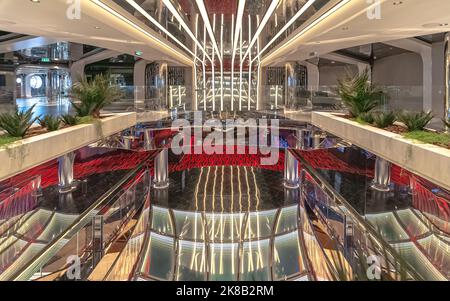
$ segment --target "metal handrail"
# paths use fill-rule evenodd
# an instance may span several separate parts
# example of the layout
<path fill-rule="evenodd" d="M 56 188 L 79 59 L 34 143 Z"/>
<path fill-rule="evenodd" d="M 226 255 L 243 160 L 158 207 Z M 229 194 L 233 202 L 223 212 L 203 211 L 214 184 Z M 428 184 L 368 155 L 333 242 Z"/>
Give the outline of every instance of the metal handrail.
<path fill-rule="evenodd" d="M 52 243 L 48 245 L 35 256 L 30 262 L 25 269 L 20 270 L 15 272 L 9 279 L 14 281 L 21 280 L 28 280 L 26 273 L 34 269 L 38 269 L 40 263 L 43 259 L 45 255 L 53 251 L 57 248 L 59 243 L 63 241 L 65 237 L 71 233 L 75 233 L 82 223 L 88 219 L 90 215 L 94 213 L 98 207 L 98 212 L 112 201 L 114 201 L 113 197 L 121 188 L 125 184 L 144 167 L 147 165 L 145 161 L 139 164 L 136 168 L 131 171 L 114 186 L 110 189 L 101 197 L 84 211 L 73 224 L 60 234 Z"/>
<path fill-rule="evenodd" d="M 359 214 L 348 201 L 333 188 L 322 175 L 313 168 L 305 159 L 298 155 L 299 156 L 295 156 L 299 161 L 301 163 L 301 167 L 306 170 L 317 183 L 321 184 L 324 189 L 324 192 L 329 195 L 329 197 L 337 199 L 341 203 L 342 203 L 355 223 L 368 233 L 378 245 L 397 261 L 407 268 L 407 273 L 415 280 L 424 280 L 414 269 L 411 265 L 402 258 L 394 248 L 383 240 L 379 235 Z"/>

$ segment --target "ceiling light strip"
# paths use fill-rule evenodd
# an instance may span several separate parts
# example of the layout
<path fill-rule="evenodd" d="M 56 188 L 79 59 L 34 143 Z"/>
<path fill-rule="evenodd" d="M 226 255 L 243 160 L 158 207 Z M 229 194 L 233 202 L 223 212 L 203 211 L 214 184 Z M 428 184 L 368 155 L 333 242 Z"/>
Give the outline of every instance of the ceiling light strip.
<path fill-rule="evenodd" d="M 260 57 L 261 54 L 263 53 L 287 30 L 297 19 L 305 13 L 307 9 L 313 5 L 317 0 L 309 0 L 299 11 L 295 14 L 269 42 L 260 52 L 260 54 L 256 57 L 253 59 L 255 60 Z"/>
<path fill-rule="evenodd" d="M 334 13 L 345 5 L 351 1 L 352 0 L 343 0 L 337 4 L 330 9 L 302 30 L 294 37 L 288 41 L 275 51 L 267 57 L 266 57 L 261 61 L 263 62 L 268 60 L 278 52 L 287 47 L 293 42 L 319 23 Z M 267 48 L 268 46 L 264 47 Z"/>
<path fill-rule="evenodd" d="M 215 38 L 214 30 L 211 26 L 211 25 L 207 11 L 203 0 L 196 0 L 196 2 L 203 20 L 207 30 L 215 51 L 219 54 L 219 60 L 223 59 L 222 58 L 222 54 L 219 50 L 217 42 Z"/>
<path fill-rule="evenodd" d="M 236 47 L 239 42 L 239 35 L 241 31 L 243 19 L 244 10 L 245 8 L 246 0 L 241 0 L 239 1 L 238 12 L 236 16 L 236 24 L 234 37 L 233 46 L 233 55 L 232 53 L 233 59 L 236 53 Z"/>
<path fill-rule="evenodd" d="M 164 27 L 149 14 L 140 6 L 133 0 L 126 0 L 128 3 L 130 5 L 146 18 L 153 24 L 156 26 L 185 50 L 192 55 L 197 59 L 199 59 L 187 46 L 180 41 L 174 36 Z"/>
<path fill-rule="evenodd" d="M 209 61 L 212 61 L 208 54 L 207 53 L 204 47 L 197 39 L 192 32 L 189 27 L 179 13 L 170 0 L 162 0 L 164 4 L 181 25 L 191 38 L 205 54 Z"/>
<path fill-rule="evenodd" d="M 272 0 L 272 2 L 263 18 L 254 35 L 245 54 L 244 55 L 244 60 L 249 54 L 253 46 L 272 15 L 278 6 L 280 0 Z"/>
<path fill-rule="evenodd" d="M 187 56 L 174 49 L 162 41 L 152 34 L 133 22 L 122 15 L 110 7 L 99 0 L 91 0 L 91 2 L 95 4 L 112 15 L 113 15 L 126 23 L 150 38 L 159 45 L 174 54 L 180 59 L 185 62 L 189 62 L 186 64 L 190 65 L 192 64 L 192 60 Z"/>

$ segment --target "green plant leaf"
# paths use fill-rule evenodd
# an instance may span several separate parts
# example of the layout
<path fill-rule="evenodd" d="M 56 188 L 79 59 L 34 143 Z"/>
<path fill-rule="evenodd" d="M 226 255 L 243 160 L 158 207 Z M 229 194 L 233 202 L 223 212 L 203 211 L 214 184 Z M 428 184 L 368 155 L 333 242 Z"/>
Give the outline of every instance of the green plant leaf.
<path fill-rule="evenodd" d="M 16 105 L 14 113 L 4 113 L 0 114 L 0 127 L 8 133 L 12 137 L 17 137 L 22 138 L 25 136 L 29 129 L 38 118 L 39 117 L 33 117 L 33 112 L 35 105 L 34 105 L 27 110 L 20 111 Z"/>
<path fill-rule="evenodd" d="M 107 105 L 122 98 L 123 94 L 118 86 L 111 85 L 109 81 L 109 76 L 100 74 L 100 75 L 95 76 L 93 80 L 89 81 L 85 77 L 81 82 L 77 83 L 72 87 L 71 96 L 76 101 L 71 101 L 72 104 L 78 116 L 83 117 L 88 116 L 92 116 L 96 118 L 100 117 L 100 111 Z"/>
<path fill-rule="evenodd" d="M 379 128 L 385 128 L 389 126 L 393 125 L 397 118 L 396 114 L 392 112 L 381 112 L 373 114 L 373 119 L 374 119 L 373 123 Z"/>
<path fill-rule="evenodd" d="M 40 125 L 45 128 L 49 131 L 55 131 L 59 129 L 61 121 L 59 117 L 55 117 L 51 115 L 46 115 L 43 117 L 38 119 Z"/>
<path fill-rule="evenodd" d="M 72 126 L 79 124 L 80 120 L 80 118 L 76 116 L 70 114 L 66 114 L 61 116 L 61 120 L 65 125 Z"/>
<path fill-rule="evenodd" d="M 398 114 L 398 120 L 402 122 L 407 128 L 409 132 L 416 131 L 422 131 L 429 123 L 433 118 L 434 117 L 430 111 L 426 113 L 422 111 L 423 112 L 402 112 Z"/>
<path fill-rule="evenodd" d="M 338 85 L 337 92 L 340 97 L 352 116 L 353 117 L 358 117 L 363 113 L 367 113 L 371 111 L 379 105 L 383 96 L 383 92 L 369 81 L 369 71 L 367 68 L 362 74 L 354 75 L 348 70 L 346 76 L 342 79 L 338 79 Z"/>

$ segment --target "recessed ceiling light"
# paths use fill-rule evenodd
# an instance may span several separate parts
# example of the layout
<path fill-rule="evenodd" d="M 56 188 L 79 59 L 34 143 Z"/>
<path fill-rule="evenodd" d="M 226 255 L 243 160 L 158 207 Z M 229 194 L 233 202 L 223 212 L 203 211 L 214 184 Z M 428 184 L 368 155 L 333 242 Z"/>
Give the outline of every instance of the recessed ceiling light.
<path fill-rule="evenodd" d="M 40 0 L 29 0 L 33 3 L 40 3 Z"/>
<path fill-rule="evenodd" d="M 102 28 L 98 26 L 97 26 L 93 27 L 98 30 Z"/>

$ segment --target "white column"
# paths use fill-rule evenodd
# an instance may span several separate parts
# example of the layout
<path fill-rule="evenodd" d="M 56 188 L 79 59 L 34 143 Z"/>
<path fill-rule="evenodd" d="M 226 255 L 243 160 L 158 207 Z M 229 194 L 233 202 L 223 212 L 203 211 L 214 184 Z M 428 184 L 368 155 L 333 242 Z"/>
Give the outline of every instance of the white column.
<path fill-rule="evenodd" d="M 433 70 L 432 49 L 430 48 L 424 48 L 420 54 L 422 58 L 423 68 L 423 109 L 425 112 L 432 111 L 433 86 L 432 77 L 433 79 Z"/>
<path fill-rule="evenodd" d="M 289 150 L 285 150 L 285 164 L 284 179 L 285 183 L 284 184 L 286 188 L 289 188 L 294 189 L 299 187 L 299 175 L 298 177 L 299 171 L 299 165 L 297 160 Z"/>
<path fill-rule="evenodd" d="M 154 163 L 154 187 L 158 189 L 168 188 L 169 183 L 168 159 L 168 150 L 169 149 L 165 148 L 156 156 Z"/>
<path fill-rule="evenodd" d="M 145 101 L 145 85 L 146 87 L 145 78 L 145 73 L 147 65 L 151 62 L 142 59 L 142 60 L 137 61 L 134 66 L 134 86 L 135 106 L 136 108 L 140 107 L 144 107 Z"/>
<path fill-rule="evenodd" d="M 378 157 L 376 158 L 375 167 L 375 174 L 373 182 L 372 188 L 381 191 L 389 191 L 389 187 L 391 180 L 391 163 L 383 158 Z"/>
<path fill-rule="evenodd" d="M 303 61 L 300 63 L 305 66 L 306 66 L 307 70 L 308 78 L 308 90 L 315 92 L 319 90 L 319 80 L 320 82 L 319 70 L 318 66 L 309 62 Z"/>
<path fill-rule="evenodd" d="M 74 176 L 73 170 L 75 158 L 75 154 L 74 152 L 70 152 L 58 158 L 58 171 L 59 183 L 60 191 L 63 192 L 67 192 L 72 190 L 73 188 Z"/>

